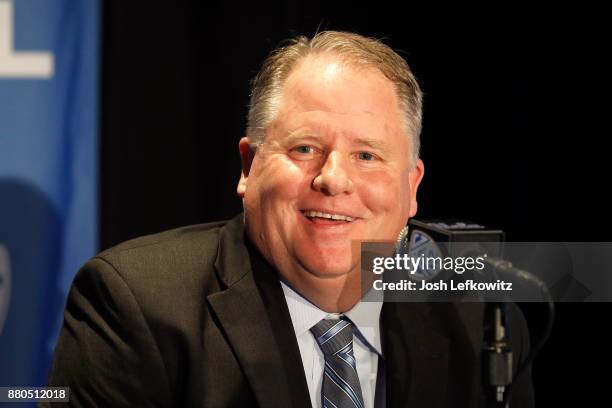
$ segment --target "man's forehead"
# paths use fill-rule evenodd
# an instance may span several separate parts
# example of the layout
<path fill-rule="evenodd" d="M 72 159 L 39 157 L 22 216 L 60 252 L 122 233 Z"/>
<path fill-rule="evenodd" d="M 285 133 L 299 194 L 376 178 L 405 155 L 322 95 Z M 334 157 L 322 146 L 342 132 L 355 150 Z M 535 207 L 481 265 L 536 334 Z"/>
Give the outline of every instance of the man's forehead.
<path fill-rule="evenodd" d="M 295 139 L 307 137 L 322 138 L 329 136 L 342 136 L 360 143 L 373 145 L 386 139 L 386 135 L 400 130 L 388 124 L 383 117 L 377 117 L 370 112 L 348 114 L 318 110 L 311 111 L 287 112 L 282 119 L 276 122 L 274 128 L 284 137 Z"/>
<path fill-rule="evenodd" d="M 395 96 L 393 84 L 389 81 L 379 69 L 371 66 L 359 66 L 354 63 L 347 62 L 333 56 L 307 56 L 302 59 L 291 72 L 285 81 L 284 90 L 294 92 L 300 95 L 306 92 L 312 93 L 314 91 L 336 91 L 344 88 L 348 85 L 359 88 L 380 87 L 382 91 L 389 91 Z M 354 88 L 348 87 L 349 90 Z"/>
<path fill-rule="evenodd" d="M 379 71 L 373 68 L 354 67 L 334 58 L 312 57 L 306 57 L 292 72 L 284 83 L 281 94 L 279 111 L 286 114 L 293 114 L 303 112 L 325 112 L 338 115 L 357 115 L 374 121 L 379 120 L 384 122 L 393 121 L 400 121 L 401 116 L 399 104 L 393 84 Z"/>

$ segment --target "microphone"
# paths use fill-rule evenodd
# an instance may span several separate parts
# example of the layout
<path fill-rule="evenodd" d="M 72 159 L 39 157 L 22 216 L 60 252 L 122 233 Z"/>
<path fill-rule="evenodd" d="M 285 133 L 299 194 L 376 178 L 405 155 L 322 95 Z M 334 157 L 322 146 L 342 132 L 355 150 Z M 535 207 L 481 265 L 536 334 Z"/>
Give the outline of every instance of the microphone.
<path fill-rule="evenodd" d="M 477 223 L 461 220 L 432 220 L 428 221 L 411 219 L 408 224 L 401 232 L 396 244 L 396 253 L 407 253 L 413 256 L 423 255 L 428 256 L 475 257 L 483 254 L 482 261 L 487 267 L 480 269 L 474 269 L 473 273 L 479 274 L 479 279 L 499 279 L 513 282 L 517 287 L 516 292 L 531 300 L 538 298 L 533 292 L 534 288 L 540 291 L 547 290 L 547 285 L 543 280 L 528 271 L 515 267 L 512 262 L 504 258 L 504 248 L 505 234 L 501 229 L 490 228 Z M 416 272 L 418 278 L 431 279 L 436 272 L 420 270 Z"/>
<path fill-rule="evenodd" d="M 493 274 L 512 279 L 518 279 L 532 285 L 537 286 L 541 291 L 547 290 L 547 286 L 545 282 L 534 274 L 516 267 L 509 261 L 500 258 L 488 257 L 484 261 L 489 267 Z"/>
<path fill-rule="evenodd" d="M 516 267 L 509 261 L 504 258 L 503 243 L 506 237 L 502 230 L 489 228 L 476 223 L 458 220 L 438 220 L 426 221 L 411 219 L 409 223 L 402 231 L 396 242 L 396 253 L 407 253 L 411 256 L 448 256 L 452 257 L 486 255 L 481 258 L 487 267 L 471 271 L 483 278 L 501 278 L 519 283 L 526 287 L 536 288 L 544 297 L 548 306 L 549 317 L 544 334 L 532 349 L 513 377 L 513 357 L 510 345 L 510 332 L 506 319 L 506 303 L 498 299 L 486 304 L 483 324 L 482 375 L 487 395 L 488 407 L 509 407 L 512 393 L 512 383 L 523 374 L 547 340 L 551 332 L 554 319 L 554 303 L 544 281 L 530 272 Z M 436 276 L 438 271 L 416 271 L 420 279 L 430 279 Z"/>

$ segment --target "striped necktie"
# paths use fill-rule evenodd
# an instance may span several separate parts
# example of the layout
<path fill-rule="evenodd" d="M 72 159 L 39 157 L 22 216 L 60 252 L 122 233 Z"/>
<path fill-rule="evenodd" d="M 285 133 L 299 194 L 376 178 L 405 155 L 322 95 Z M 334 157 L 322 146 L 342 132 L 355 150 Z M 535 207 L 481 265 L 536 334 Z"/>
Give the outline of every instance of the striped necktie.
<path fill-rule="evenodd" d="M 322 391 L 322 408 L 364 408 L 362 393 L 356 367 L 356 363 L 353 353 L 353 328 L 351 322 L 344 320 L 323 319 L 310 329 L 324 354 L 325 362 Z"/>

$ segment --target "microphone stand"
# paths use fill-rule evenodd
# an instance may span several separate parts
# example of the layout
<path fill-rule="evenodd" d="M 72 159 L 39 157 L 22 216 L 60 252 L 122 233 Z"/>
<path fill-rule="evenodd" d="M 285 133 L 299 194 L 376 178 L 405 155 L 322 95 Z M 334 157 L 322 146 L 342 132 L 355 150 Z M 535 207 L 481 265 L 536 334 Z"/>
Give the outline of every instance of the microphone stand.
<path fill-rule="evenodd" d="M 514 267 L 510 261 L 491 258 L 486 261 L 492 268 L 496 278 L 498 272 L 510 273 L 516 278 L 535 285 L 541 292 L 546 302 L 548 311 L 548 320 L 543 334 L 539 340 L 531 349 L 525 360 L 517 369 L 514 379 L 512 373 L 513 369 L 512 351 L 509 344 L 510 334 L 506 319 L 506 302 L 488 302 L 485 309 L 483 355 L 483 378 L 486 387 L 487 408 L 509 408 L 513 390 L 512 385 L 520 376 L 524 374 L 546 342 L 552 331 L 555 315 L 554 301 L 545 283 L 538 277 L 526 271 Z"/>
<path fill-rule="evenodd" d="M 504 408 L 505 393 L 508 387 L 512 382 L 512 372 L 513 356 L 509 341 L 508 331 L 506 325 L 506 304 L 501 302 L 491 302 L 486 304 L 485 308 L 484 331 L 484 339 L 482 361 L 483 377 L 485 384 L 487 408 Z"/>

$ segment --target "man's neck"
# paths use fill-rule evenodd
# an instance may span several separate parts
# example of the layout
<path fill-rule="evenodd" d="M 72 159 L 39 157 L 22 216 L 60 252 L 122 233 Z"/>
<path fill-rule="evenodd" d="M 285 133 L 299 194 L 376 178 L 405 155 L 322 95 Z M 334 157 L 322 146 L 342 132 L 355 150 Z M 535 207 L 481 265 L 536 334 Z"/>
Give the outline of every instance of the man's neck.
<path fill-rule="evenodd" d="M 299 294 L 322 310 L 329 313 L 344 313 L 352 309 L 360 300 L 362 296 L 361 273 L 359 268 L 342 275 L 330 276 L 321 276 L 306 270 L 295 262 L 274 262 L 270 254 L 254 245 L 249 236 L 245 233 L 245 241 L 250 252 L 261 261 L 277 272 L 283 281 Z"/>
<path fill-rule="evenodd" d="M 361 298 L 361 285 L 358 272 L 354 272 L 349 274 L 336 277 L 326 277 L 324 278 L 313 275 L 287 276 L 281 274 L 282 279 L 295 291 L 322 310 L 329 313 L 344 313 L 350 310 L 358 303 Z"/>

